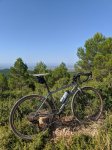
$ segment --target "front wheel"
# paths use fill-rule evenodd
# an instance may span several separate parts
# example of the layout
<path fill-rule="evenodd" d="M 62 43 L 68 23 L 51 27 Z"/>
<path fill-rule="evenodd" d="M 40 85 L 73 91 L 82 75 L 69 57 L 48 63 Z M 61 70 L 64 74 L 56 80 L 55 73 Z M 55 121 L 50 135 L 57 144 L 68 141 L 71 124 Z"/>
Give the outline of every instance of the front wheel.
<path fill-rule="evenodd" d="M 97 90 L 91 87 L 82 87 L 84 88 L 79 88 L 74 95 L 72 101 L 71 105 L 72 111 L 73 114 L 76 120 L 80 122 L 89 121 L 94 121 L 98 120 L 101 115 L 103 108 L 103 104 L 101 96 Z"/>
<path fill-rule="evenodd" d="M 11 128 L 15 135 L 23 139 L 32 139 L 34 135 L 38 134 L 40 131 L 44 131 L 47 127 L 48 128 L 51 123 L 53 117 L 52 110 L 48 102 L 44 97 L 33 94 L 33 95 L 26 96 L 17 101 L 13 108 L 12 109 L 10 115 L 9 121 Z"/>

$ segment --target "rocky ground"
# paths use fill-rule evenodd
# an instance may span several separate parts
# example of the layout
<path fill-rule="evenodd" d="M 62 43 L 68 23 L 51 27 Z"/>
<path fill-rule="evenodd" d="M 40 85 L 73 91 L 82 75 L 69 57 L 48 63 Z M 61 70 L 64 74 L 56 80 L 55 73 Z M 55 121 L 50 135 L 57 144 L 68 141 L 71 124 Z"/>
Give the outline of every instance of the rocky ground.
<path fill-rule="evenodd" d="M 53 130 L 53 139 L 65 138 L 69 137 L 69 140 L 73 135 L 84 134 L 94 136 L 98 134 L 98 131 L 102 124 L 103 124 L 103 120 L 101 119 L 97 120 L 99 121 L 84 123 L 80 124 L 72 119 L 71 117 L 67 118 L 69 117 L 62 117 L 64 118 L 57 119 L 57 121 L 55 123 L 55 128 Z"/>

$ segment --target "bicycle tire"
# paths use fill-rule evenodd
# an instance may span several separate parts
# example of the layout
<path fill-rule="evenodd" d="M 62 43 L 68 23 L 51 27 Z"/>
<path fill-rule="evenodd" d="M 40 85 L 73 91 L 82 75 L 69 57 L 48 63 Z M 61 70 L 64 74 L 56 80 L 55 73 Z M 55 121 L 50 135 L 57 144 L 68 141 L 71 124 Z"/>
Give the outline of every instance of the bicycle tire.
<path fill-rule="evenodd" d="M 74 95 L 72 99 L 71 107 L 72 111 L 72 113 L 74 117 L 77 121 L 81 123 L 81 122 L 90 121 L 95 121 L 99 119 L 102 113 L 103 109 L 103 102 L 102 98 L 100 94 L 95 88 L 91 87 L 84 87 L 79 89 L 78 89 Z"/>
<path fill-rule="evenodd" d="M 11 128 L 14 134 L 18 137 L 26 140 L 30 140 L 37 134 L 41 131 L 43 131 L 48 128 L 51 123 L 53 118 L 52 113 L 52 109 L 48 101 L 46 100 L 43 105 L 42 104 L 45 99 L 46 98 L 41 96 L 34 94 L 26 96 L 25 96 L 18 100 L 13 107 L 10 113 L 9 121 L 10 125 Z M 40 124 L 40 119 L 39 121 L 40 117 L 42 121 L 42 117 L 45 117 L 43 116 L 48 116 L 49 118 L 49 123 L 44 126 L 43 128 L 39 126 Z M 39 115 L 38 119 L 35 120 L 31 120 L 32 115 L 33 115 L 38 112 L 39 114 Z M 43 114 L 43 112 L 41 112 L 45 110 L 47 111 L 47 114 Z M 42 105 L 41 110 L 40 108 L 38 111 L 38 109 L 41 105 Z M 28 118 L 29 116 L 30 120 L 29 122 Z M 42 122 L 41 125 L 42 127 Z M 31 122 L 33 121 L 33 123 Z M 31 130 L 30 128 L 31 126 Z"/>

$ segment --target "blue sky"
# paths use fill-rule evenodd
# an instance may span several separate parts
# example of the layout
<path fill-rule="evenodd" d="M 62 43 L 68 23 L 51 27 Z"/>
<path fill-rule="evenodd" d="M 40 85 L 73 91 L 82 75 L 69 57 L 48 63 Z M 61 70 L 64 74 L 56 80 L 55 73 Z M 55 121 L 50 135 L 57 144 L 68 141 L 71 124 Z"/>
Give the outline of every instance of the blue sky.
<path fill-rule="evenodd" d="M 78 47 L 83 47 L 86 40 L 91 37 L 97 32 L 99 32 L 108 37 L 112 35 L 112 0 L 0 0 L 0 66 L 3 64 L 14 64 L 14 63 L 18 57 L 21 57 L 25 63 L 30 64 L 34 64 L 40 61 L 42 61 L 47 64 L 59 64 L 64 61 L 67 64 L 74 64 L 78 59 L 76 54 Z"/>

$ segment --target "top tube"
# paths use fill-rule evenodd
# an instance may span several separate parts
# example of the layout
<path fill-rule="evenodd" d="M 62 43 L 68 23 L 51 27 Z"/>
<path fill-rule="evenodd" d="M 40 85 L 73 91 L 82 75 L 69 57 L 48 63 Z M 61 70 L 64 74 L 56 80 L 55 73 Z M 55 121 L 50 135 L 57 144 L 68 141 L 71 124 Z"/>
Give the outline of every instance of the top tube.
<path fill-rule="evenodd" d="M 55 90 L 48 93 L 53 94 L 57 92 L 67 88 L 78 84 L 75 83 L 72 83 L 67 85 L 60 87 L 62 88 L 58 88 L 57 90 Z"/>

